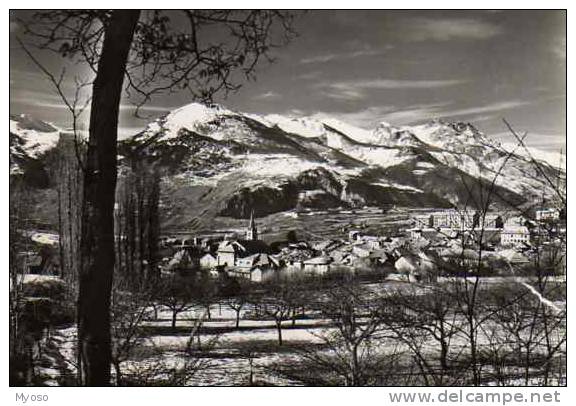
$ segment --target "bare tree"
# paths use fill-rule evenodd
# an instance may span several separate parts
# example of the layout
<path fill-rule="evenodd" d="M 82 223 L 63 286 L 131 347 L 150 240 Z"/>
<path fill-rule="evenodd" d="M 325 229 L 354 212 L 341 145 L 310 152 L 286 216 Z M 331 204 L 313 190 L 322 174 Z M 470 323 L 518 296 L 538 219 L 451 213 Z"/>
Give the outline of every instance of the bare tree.
<path fill-rule="evenodd" d="M 295 310 L 303 305 L 302 296 L 302 288 L 297 279 L 278 277 L 269 280 L 263 285 L 261 290 L 251 295 L 251 302 L 256 305 L 263 314 L 273 319 L 278 333 L 278 344 L 283 345 L 282 329 L 283 323 L 293 317 Z"/>
<path fill-rule="evenodd" d="M 17 182 L 10 184 L 10 205 L 9 230 L 10 234 L 9 257 L 9 282 L 10 286 L 9 317 L 10 328 L 9 333 L 9 356 L 11 364 L 10 373 L 10 381 L 11 385 L 31 384 L 33 372 L 33 361 L 31 343 L 23 321 L 24 306 L 25 304 L 23 279 L 27 272 L 27 265 L 28 259 L 26 254 L 29 250 L 28 237 L 25 235 L 30 226 L 30 221 L 28 217 L 29 207 L 29 193 L 23 185 Z"/>
<path fill-rule="evenodd" d="M 142 281 L 140 285 L 140 289 L 135 289 L 134 281 L 122 278 L 116 278 L 112 296 L 112 305 L 111 309 L 112 325 L 112 363 L 115 373 L 115 381 L 117 386 L 124 386 L 124 376 L 122 364 L 134 357 L 136 351 L 144 344 L 147 337 L 142 324 L 151 317 L 151 311 L 150 306 L 154 299 L 155 295 L 151 284 Z"/>
<path fill-rule="evenodd" d="M 121 176 L 117 192 L 117 202 L 115 211 L 117 271 L 124 273 L 123 278 L 127 280 L 132 280 L 135 286 L 159 279 L 158 254 L 159 218 L 158 207 L 159 203 L 160 175 L 153 166 L 149 168 L 138 165 L 135 169 L 126 169 Z"/>
<path fill-rule="evenodd" d="M 78 334 L 82 372 L 81 381 L 87 385 L 107 385 L 110 381 L 111 343 L 110 332 L 110 296 L 114 263 L 114 207 L 116 179 L 118 116 L 124 81 L 127 77 L 126 92 L 140 99 L 136 102 L 140 107 L 155 94 L 188 88 L 193 99 L 208 100 L 218 91 L 229 91 L 239 88 L 232 72 L 239 71 L 250 77 L 260 59 L 266 56 L 273 42 L 274 30 L 279 28 L 284 40 L 291 31 L 291 15 L 277 11 L 201 10 L 178 12 L 127 10 L 52 10 L 36 12 L 32 21 L 24 21 L 28 35 L 39 42 L 40 48 L 49 49 L 88 64 L 95 74 L 92 90 L 88 146 L 84 168 L 84 175 L 78 309 Z M 227 41 L 212 41 L 215 30 L 220 36 L 224 33 Z"/>
<path fill-rule="evenodd" d="M 397 378 L 401 353 L 398 346 L 385 335 L 383 319 L 385 315 L 379 294 L 352 277 L 345 280 L 340 279 L 332 280 L 330 284 L 315 292 L 307 291 L 315 298 L 310 301 L 312 310 L 332 323 L 320 332 L 313 334 L 319 342 L 317 345 L 310 345 L 297 349 L 300 360 L 296 365 L 278 366 L 275 372 L 287 377 L 312 385 L 343 385 L 347 386 L 388 385 L 398 383 Z"/>
<path fill-rule="evenodd" d="M 430 385 L 453 385 L 460 380 L 461 376 L 458 362 L 462 351 L 454 343 L 463 326 L 462 320 L 459 314 L 454 311 L 455 292 L 451 284 L 424 287 L 420 286 L 403 286 L 399 288 L 389 288 L 384 291 L 382 304 L 384 308 L 382 320 L 389 335 L 405 345 L 413 355 L 425 384 Z"/>
<path fill-rule="evenodd" d="M 58 222 L 60 265 L 61 275 L 70 287 L 71 292 L 77 293 L 79 261 L 82 196 L 82 184 L 83 180 L 81 162 L 77 159 L 83 155 L 84 148 L 73 134 L 61 134 L 57 147 L 59 160 L 56 172 L 58 203 Z"/>
<path fill-rule="evenodd" d="M 224 289 L 221 289 L 221 294 L 223 294 L 226 305 L 235 312 L 235 327 L 240 328 L 240 318 L 242 310 L 246 308 L 251 303 L 251 287 L 249 282 L 247 281 L 235 279 L 231 279 L 225 287 Z"/>
<path fill-rule="evenodd" d="M 172 329 L 175 329 L 178 315 L 183 312 L 191 309 L 199 304 L 195 301 L 195 291 L 191 281 L 177 275 L 173 275 L 173 276 L 162 279 L 157 287 L 157 291 L 156 296 L 159 303 L 163 306 L 167 308 L 172 312 L 171 323 Z"/>

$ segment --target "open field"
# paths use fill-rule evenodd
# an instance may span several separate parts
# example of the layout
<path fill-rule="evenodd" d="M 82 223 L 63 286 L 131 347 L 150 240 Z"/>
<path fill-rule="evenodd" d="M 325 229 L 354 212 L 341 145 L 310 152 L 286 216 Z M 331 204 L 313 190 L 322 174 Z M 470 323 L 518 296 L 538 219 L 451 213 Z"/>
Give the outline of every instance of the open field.
<path fill-rule="evenodd" d="M 161 353 L 163 364 L 181 365 L 192 357 L 198 357 L 203 367 L 186 381 L 186 385 L 246 385 L 251 384 L 268 385 L 301 385 L 305 383 L 277 374 L 278 367 L 291 366 L 297 368 L 301 361 L 302 350 L 330 353 L 324 338 L 336 332 L 337 327 L 334 321 L 315 311 L 309 311 L 294 321 L 288 319 L 282 323 L 283 345 L 278 345 L 278 334 L 274 320 L 265 318 L 254 319 L 255 309 L 253 305 L 247 305 L 241 310 L 239 327 L 235 327 L 236 313 L 222 301 L 210 306 L 211 319 L 206 319 L 206 308 L 196 308 L 180 313 L 175 328 L 171 326 L 171 312 L 165 308 L 160 308 L 155 319 L 148 319 L 142 323 L 143 339 L 135 357 L 122 363 L 123 374 L 128 375 L 149 367 L 154 361 L 146 354 Z M 52 365 L 38 369 L 39 373 L 46 375 L 46 384 L 62 383 L 63 376 L 72 376 L 75 366 L 75 327 L 71 326 L 53 331 L 48 340 L 56 344 L 47 356 L 53 360 Z M 400 354 L 402 362 L 408 365 L 411 358 L 409 348 L 404 344 L 386 337 L 389 333 L 384 330 L 379 333 L 378 354 L 383 355 Z M 383 292 L 390 288 L 422 293 L 428 289 L 424 286 L 415 289 L 414 285 L 393 282 L 371 284 L 367 287 L 375 292 Z M 498 326 L 488 323 L 483 326 L 478 337 L 480 348 L 489 348 L 491 331 Z M 462 334 L 453 337 L 451 347 L 454 352 L 466 351 L 468 341 Z M 435 341 L 423 343 L 422 351 L 431 355 L 439 350 Z M 501 278 L 498 282 L 493 278 L 484 286 L 504 285 L 516 282 L 511 278 Z M 535 385 L 540 384 L 537 370 L 530 382 Z M 186 355 L 185 350 L 191 343 L 194 350 Z M 565 308 L 565 302 L 554 302 L 560 308 Z M 367 319 L 360 317 L 358 323 L 365 323 Z M 485 385 L 497 384 L 486 380 Z M 458 315 L 459 322 L 465 322 Z"/>
<path fill-rule="evenodd" d="M 294 212 L 287 212 L 277 213 L 256 219 L 260 233 L 262 239 L 269 243 L 285 239 L 288 231 L 295 230 L 299 238 L 307 239 L 348 238 L 348 231 L 361 229 L 365 234 L 384 235 L 391 235 L 398 233 L 400 229 L 408 227 L 410 223 L 409 212 L 405 210 L 395 210 L 384 212 L 378 208 L 366 208 L 368 209 L 329 211 L 314 211 L 298 213 Z M 226 217 L 216 217 L 210 229 L 215 231 L 189 230 L 171 229 L 164 233 L 168 235 L 222 235 L 234 233 L 243 234 L 249 220 Z"/>

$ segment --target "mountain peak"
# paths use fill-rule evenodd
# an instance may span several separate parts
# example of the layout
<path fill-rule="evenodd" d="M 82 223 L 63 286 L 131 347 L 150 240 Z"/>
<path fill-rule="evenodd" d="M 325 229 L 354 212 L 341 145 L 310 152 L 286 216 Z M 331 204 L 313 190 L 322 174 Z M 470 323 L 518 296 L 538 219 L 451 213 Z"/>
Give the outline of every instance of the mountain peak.
<path fill-rule="evenodd" d="M 12 113 L 10 116 L 11 128 L 17 126 L 21 130 L 29 130 L 46 133 L 51 133 L 60 130 L 55 126 L 49 123 L 35 118 L 27 114 L 22 113 L 17 115 Z"/>

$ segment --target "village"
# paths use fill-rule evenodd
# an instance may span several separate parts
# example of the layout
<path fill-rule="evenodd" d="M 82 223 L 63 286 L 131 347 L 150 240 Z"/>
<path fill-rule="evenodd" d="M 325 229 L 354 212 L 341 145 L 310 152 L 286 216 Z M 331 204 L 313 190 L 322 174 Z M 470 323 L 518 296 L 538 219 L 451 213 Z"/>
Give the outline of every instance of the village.
<path fill-rule="evenodd" d="M 410 307 L 423 311 L 429 301 L 453 313 L 456 318 L 447 325 L 459 325 L 465 321 L 458 314 L 460 296 L 453 290 L 469 278 L 482 281 L 483 292 L 493 292 L 499 298 L 499 286 L 505 289 L 504 295 L 542 279 L 550 282 L 546 291 L 554 301 L 550 304 L 555 312 L 563 305 L 554 290 L 566 280 L 565 255 L 559 264 L 551 258 L 566 234 L 565 214 L 553 209 L 537 209 L 530 219 L 518 212 L 467 212 L 454 209 L 418 211 L 409 215 L 409 225 L 387 235 L 378 235 L 350 226 L 345 238 L 299 239 L 300 230 L 289 231 L 285 241 L 266 243 L 265 227 L 251 214 L 243 232 L 189 236 L 161 236 L 159 245 L 162 258 L 158 263 L 159 278 L 147 287 L 136 283 L 129 302 L 124 302 L 125 286 L 118 285 L 113 296 L 114 306 L 130 311 L 114 321 L 122 325 L 134 314 L 142 315 L 132 331 L 142 340 L 130 347 L 129 355 L 113 373 L 119 386 L 142 377 L 130 367 L 140 363 L 128 359 L 141 350 L 153 348 L 161 354 L 177 351 L 168 358 L 199 359 L 206 363 L 187 384 L 218 385 L 272 384 L 277 385 L 318 383 L 318 376 L 312 381 L 289 369 L 300 364 L 292 358 L 319 345 L 319 355 L 331 348 L 328 339 L 339 319 L 331 310 L 331 295 L 335 294 L 334 300 L 348 300 L 360 293 L 361 307 L 372 301 L 374 294 L 394 309 L 390 320 L 381 315 L 374 320 L 394 333 L 397 320 L 432 317 L 433 307 L 421 314 L 411 314 Z M 41 331 L 55 322 L 49 337 L 41 333 L 42 350 L 33 352 L 34 374 L 42 385 L 69 385 L 75 372 L 73 349 L 76 331 L 72 314 L 62 305 L 55 305 L 50 316 L 39 314 Z M 43 295 L 49 290 L 52 296 L 68 283 L 59 274 L 57 248 L 59 243 L 58 234 L 30 231 L 27 235 L 34 249 L 18 254 L 26 265 L 23 281 L 30 294 Z M 400 339 L 393 339 L 381 348 L 385 353 L 408 344 Z M 68 366 L 55 368 L 53 359 L 62 359 Z M 488 338 L 482 335 L 482 348 L 490 348 Z M 526 376 L 525 384 L 538 383 L 532 376 Z M 281 364 L 279 356 L 289 370 L 275 371 Z M 51 348 L 51 340 L 60 343 L 63 349 Z M 370 317 L 358 312 L 364 323 L 370 323 Z M 453 343 L 454 352 L 461 344 Z M 67 303 L 55 298 L 53 303 Z M 502 376 L 502 382 L 513 378 Z M 124 342 L 122 335 L 114 339 Z"/>
<path fill-rule="evenodd" d="M 292 275 L 322 275 L 332 272 L 357 274 L 384 271 L 386 278 L 405 282 L 435 281 L 441 274 L 440 269 L 449 270 L 451 263 L 477 265 L 479 261 L 486 264 L 487 274 L 478 276 L 510 276 L 510 266 L 519 268 L 530 263 L 536 253 L 541 256 L 548 246 L 558 243 L 566 231 L 565 215 L 555 208 L 543 208 L 535 211 L 534 221 L 516 212 L 488 212 L 482 219 L 479 211 L 469 212 L 453 209 L 433 210 L 410 217 L 412 226 L 392 235 L 372 235 L 359 230 L 350 230 L 346 239 L 301 240 L 297 238 L 298 231 L 289 232 L 286 240 L 268 244 L 261 239 L 257 221 L 251 216 L 243 234 L 233 233 L 222 236 L 209 236 L 161 237 L 159 241 L 161 258 L 158 267 L 162 275 L 177 274 L 184 276 L 199 272 L 214 278 L 225 276 L 259 283 L 279 275 L 288 277 Z M 28 273 L 58 276 L 58 262 L 54 249 L 58 244 L 58 235 L 44 232 L 29 232 L 30 240 L 38 249 L 19 253 L 26 259 Z"/>
<path fill-rule="evenodd" d="M 454 209 L 432 211 L 412 217 L 413 226 L 393 235 L 371 235 L 358 230 L 349 230 L 347 239 L 301 240 L 296 238 L 298 231 L 290 233 L 288 240 L 269 244 L 265 243 L 260 237 L 257 223 L 252 214 L 243 235 L 226 235 L 222 237 L 186 237 L 182 238 L 164 237 L 161 242 L 164 255 L 161 267 L 163 273 L 178 272 L 204 272 L 215 278 L 224 274 L 229 277 L 244 279 L 258 283 L 279 275 L 322 275 L 332 272 L 344 272 L 353 273 L 386 270 L 386 278 L 410 282 L 431 281 L 440 276 L 439 268 L 450 269 L 448 264 L 458 262 L 476 265 L 480 260 L 487 264 L 486 276 L 509 275 L 511 265 L 516 268 L 529 264 L 537 250 L 541 254 L 542 246 L 553 244 L 566 230 L 559 211 L 552 208 L 536 209 L 535 220 L 530 220 L 516 212 L 489 212 L 482 219 L 479 211 L 469 213 Z"/>
<path fill-rule="evenodd" d="M 554 208 L 536 209 L 534 219 L 529 219 L 517 212 L 489 212 L 482 218 L 479 211 L 445 210 L 430 210 L 410 217 L 411 227 L 402 229 L 392 235 L 373 235 L 360 230 L 349 230 L 346 238 L 311 240 L 298 240 L 298 230 L 289 232 L 286 240 L 267 244 L 261 237 L 257 222 L 252 214 L 243 233 L 232 232 L 223 236 L 162 236 L 159 242 L 161 259 L 158 266 L 160 274 L 187 276 L 199 273 L 213 278 L 228 277 L 259 283 L 274 277 L 289 277 L 293 275 L 324 275 L 332 272 L 355 274 L 377 274 L 392 280 L 411 282 L 432 282 L 443 276 L 455 276 L 463 271 L 461 266 L 475 268 L 480 263 L 486 271 L 483 276 L 511 276 L 510 272 L 529 265 L 536 255 L 542 260 L 549 248 L 559 244 L 566 232 L 565 214 Z M 28 232 L 32 249 L 18 254 L 26 264 L 26 273 L 58 276 L 59 270 L 57 252 L 58 234 L 42 232 Z M 565 274 L 565 257 L 559 269 L 551 270 L 551 275 Z M 454 274 L 449 274 L 452 267 Z"/>

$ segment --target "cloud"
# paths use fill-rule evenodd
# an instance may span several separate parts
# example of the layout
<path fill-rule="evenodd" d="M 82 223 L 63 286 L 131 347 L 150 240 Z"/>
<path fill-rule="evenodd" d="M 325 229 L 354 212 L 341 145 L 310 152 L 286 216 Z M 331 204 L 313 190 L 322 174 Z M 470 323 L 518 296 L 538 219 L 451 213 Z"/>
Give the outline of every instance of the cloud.
<path fill-rule="evenodd" d="M 451 104 L 447 102 L 448 103 L 438 103 L 414 105 L 410 106 L 388 113 L 380 118 L 380 121 L 385 121 L 395 125 L 404 125 L 432 119 L 438 116 L 438 112 L 443 108 Z"/>
<path fill-rule="evenodd" d="M 335 117 L 353 125 L 367 129 L 371 129 L 380 122 L 384 121 L 394 125 L 403 125 L 416 124 L 421 122 L 439 118 L 453 118 L 470 115 L 476 116 L 468 121 L 474 122 L 492 119 L 496 117 L 495 113 L 491 115 L 487 114 L 517 108 L 532 103 L 527 101 L 511 100 L 472 107 L 459 109 L 450 109 L 454 102 L 443 102 L 424 104 L 417 104 L 401 107 L 389 105 L 373 106 L 365 109 L 352 112 L 322 112 L 317 114 Z"/>
<path fill-rule="evenodd" d="M 322 74 L 322 72 L 317 70 L 316 71 L 312 71 L 303 73 L 295 76 L 294 78 L 298 80 L 310 80 L 319 78 Z"/>
<path fill-rule="evenodd" d="M 367 129 L 372 129 L 377 123 L 381 122 L 384 115 L 395 109 L 395 107 L 390 105 L 385 105 L 381 106 L 374 106 L 360 111 L 345 113 L 320 113 L 323 115 L 334 117 L 355 126 Z"/>
<path fill-rule="evenodd" d="M 532 101 L 518 100 L 513 100 L 509 101 L 504 101 L 492 103 L 486 105 L 454 110 L 441 112 L 441 117 L 455 117 L 469 115 L 491 113 L 507 110 L 513 109 L 531 104 L 532 104 Z"/>
<path fill-rule="evenodd" d="M 411 106 L 386 114 L 382 119 L 396 125 L 405 125 L 438 118 L 454 118 L 474 115 L 475 117 L 469 119 L 469 121 L 476 122 L 494 119 L 496 115 L 487 113 L 496 113 L 501 111 L 514 109 L 533 103 L 530 101 L 513 100 L 509 101 L 502 101 L 484 105 L 458 109 L 447 109 L 448 106 L 453 105 L 453 103 L 443 103 Z"/>
<path fill-rule="evenodd" d="M 461 39 L 468 40 L 482 40 L 494 37 L 503 33 L 503 29 L 494 24 L 474 18 L 441 18 L 419 17 L 411 17 L 402 21 L 402 29 L 401 27 L 402 38 L 407 41 L 445 41 Z"/>
<path fill-rule="evenodd" d="M 314 116 L 323 117 L 333 117 L 355 126 L 369 130 L 374 128 L 379 123 L 385 121 L 395 125 L 403 125 L 426 119 L 434 118 L 437 111 L 452 104 L 451 102 L 443 102 L 441 103 L 419 104 L 402 107 L 391 105 L 372 106 L 361 110 L 350 112 L 318 112 Z"/>
<path fill-rule="evenodd" d="M 325 96 L 336 99 L 353 100 L 358 100 L 363 98 L 366 91 L 371 90 L 400 89 L 423 89 L 438 88 L 458 85 L 466 82 L 462 80 L 408 80 L 386 79 L 376 79 L 372 80 L 361 80 L 333 82 L 325 82 L 319 83 L 316 87 L 322 89 Z"/>
<path fill-rule="evenodd" d="M 329 86 L 325 88 L 320 92 L 325 96 L 332 99 L 343 100 L 359 100 L 364 98 L 364 92 L 360 89 L 349 88 L 343 87 L 335 87 Z M 316 86 L 321 88 L 323 86 Z"/>
<path fill-rule="evenodd" d="M 388 50 L 393 47 L 389 45 L 379 49 L 375 49 L 368 47 L 359 50 L 339 53 L 329 53 L 306 58 L 301 59 L 300 62 L 302 64 L 325 63 L 330 61 L 348 59 L 370 56 L 376 56 L 384 54 Z"/>
<path fill-rule="evenodd" d="M 279 94 L 273 91 L 266 91 L 268 92 L 262 93 L 260 94 L 255 96 L 254 99 L 260 100 L 264 100 L 279 99 L 283 97 Z"/>
<path fill-rule="evenodd" d="M 53 109 L 68 110 L 68 108 L 64 102 L 57 96 L 48 98 L 48 100 L 40 100 L 32 101 L 31 104 L 35 107 L 45 108 L 49 109 Z M 179 107 L 145 105 L 140 108 L 140 112 L 161 113 L 167 113 Z M 124 111 L 133 112 L 136 110 L 136 106 L 131 104 L 120 104 L 120 111 Z M 80 108 L 85 100 L 79 101 L 78 107 Z M 90 106 L 87 106 L 86 112 L 90 110 Z"/>
<path fill-rule="evenodd" d="M 563 133 L 535 133 L 529 132 L 524 141 L 527 146 L 543 151 L 548 152 L 547 156 L 541 156 L 538 158 L 547 158 L 548 162 L 554 165 L 558 165 L 560 160 L 560 150 L 564 154 L 566 154 L 566 135 Z M 507 150 L 514 150 L 519 153 L 524 152 L 522 147 L 518 146 L 517 140 L 508 132 L 502 132 L 489 134 L 491 138 L 495 139 L 502 143 Z"/>

